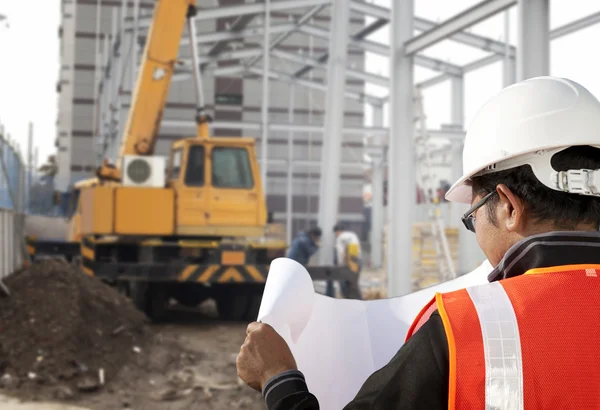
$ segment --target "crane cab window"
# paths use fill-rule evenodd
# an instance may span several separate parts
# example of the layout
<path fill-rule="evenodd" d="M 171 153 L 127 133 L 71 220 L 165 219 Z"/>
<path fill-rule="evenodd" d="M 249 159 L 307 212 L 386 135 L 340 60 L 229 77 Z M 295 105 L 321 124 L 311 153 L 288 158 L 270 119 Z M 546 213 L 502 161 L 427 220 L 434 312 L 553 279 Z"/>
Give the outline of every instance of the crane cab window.
<path fill-rule="evenodd" d="M 205 171 L 205 148 L 201 145 L 192 145 L 189 150 L 188 159 L 185 176 L 185 185 L 188 186 L 198 187 L 204 185 Z"/>
<path fill-rule="evenodd" d="M 214 147 L 212 151 L 211 161 L 212 165 L 212 186 L 220 188 L 249 189 L 253 187 L 253 179 L 249 157 L 248 150 L 244 148 L 224 147 Z"/>
<path fill-rule="evenodd" d="M 182 151 L 181 149 L 177 149 L 172 152 L 171 161 L 171 174 L 170 179 L 174 180 L 178 179 L 181 172 L 182 156 Z"/>

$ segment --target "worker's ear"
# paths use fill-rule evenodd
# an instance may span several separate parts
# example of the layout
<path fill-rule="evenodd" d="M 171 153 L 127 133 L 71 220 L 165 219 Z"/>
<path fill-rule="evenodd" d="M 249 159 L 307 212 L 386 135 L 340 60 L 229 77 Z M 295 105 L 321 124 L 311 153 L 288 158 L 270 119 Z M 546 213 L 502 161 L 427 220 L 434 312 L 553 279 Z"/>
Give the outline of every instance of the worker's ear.
<path fill-rule="evenodd" d="M 525 222 L 524 212 L 525 208 L 524 202 L 518 197 L 504 184 L 499 184 L 496 188 L 498 194 L 499 200 L 498 206 L 496 208 L 496 216 L 500 227 L 505 229 L 510 232 L 517 232 L 522 230 Z"/>

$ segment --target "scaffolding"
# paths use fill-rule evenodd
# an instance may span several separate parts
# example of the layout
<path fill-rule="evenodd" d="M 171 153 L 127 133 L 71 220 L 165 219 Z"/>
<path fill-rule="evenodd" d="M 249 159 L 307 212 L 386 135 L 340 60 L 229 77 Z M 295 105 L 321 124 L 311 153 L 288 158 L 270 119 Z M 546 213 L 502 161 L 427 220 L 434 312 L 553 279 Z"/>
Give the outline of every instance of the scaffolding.
<path fill-rule="evenodd" d="M 259 130 L 261 136 L 259 155 L 265 187 L 269 187 L 267 165 L 277 162 L 269 158 L 268 141 L 272 132 L 285 131 L 289 133 L 289 159 L 285 161 L 288 185 L 286 212 L 293 213 L 290 178 L 298 165 L 320 168 L 318 221 L 323 230 L 321 264 L 331 262 L 334 240 L 332 228 L 338 218 L 340 191 L 340 168 L 365 166 L 364 160 L 344 164 L 339 157 L 345 134 L 374 136 L 374 146 L 370 148 L 373 171 L 372 251 L 375 265 L 381 264 L 384 211 L 382 200 L 377 199 L 383 191 L 384 164 L 389 168 L 389 228 L 387 246 L 388 295 L 395 296 L 411 292 L 411 230 L 416 188 L 416 157 L 413 94 L 414 87 L 423 90 L 446 81 L 451 83 L 451 104 L 452 128 L 426 130 L 427 135 L 448 141 L 442 152 L 450 152 L 453 177 L 460 176 L 464 113 L 464 75 L 498 61 L 503 61 L 503 85 L 535 76 L 549 75 L 549 50 L 551 41 L 600 22 L 600 12 L 551 30 L 549 24 L 549 0 L 484 0 L 441 22 L 434 22 L 414 15 L 414 0 L 390 2 L 391 8 L 360 0 L 267 0 L 234 5 L 200 6 L 196 24 L 228 18 L 233 22 L 214 32 L 199 32 L 195 38 L 200 47 L 199 64 L 205 76 L 251 77 L 263 79 L 261 121 L 241 121 L 215 120 L 213 127 Z M 97 158 L 105 157 L 118 142 L 118 117 L 114 110 L 119 92 L 131 93 L 132 80 L 124 81 L 126 66 L 134 73 L 139 51 L 135 46 L 150 24 L 150 16 L 140 16 L 138 0 L 130 17 L 121 9 L 119 18 L 115 17 L 111 36 L 106 35 L 103 55 L 105 70 L 100 93 L 96 99 L 98 106 L 97 146 L 101 148 Z M 503 41 L 468 32 L 469 28 L 499 13 L 506 13 L 506 31 L 509 24 L 507 10 L 518 7 L 518 37 L 515 45 L 510 44 L 507 32 Z M 444 40 L 485 51 L 486 56 L 463 66 L 433 58 L 423 52 Z M 268 87 L 270 80 L 290 85 L 289 123 L 269 121 L 269 96 Z M 348 53 L 353 50 L 389 57 L 390 76 L 385 76 L 347 65 Z M 348 126 L 344 123 L 343 108 L 345 99 L 372 106 L 374 119 L 372 127 Z M 328 43 L 328 52 L 314 55 L 312 47 L 308 55 L 293 54 L 281 46 L 289 37 L 299 35 Z M 458 273 L 464 273 L 472 266 L 476 244 L 461 232 Z M 309 125 L 294 124 L 293 105 L 302 88 L 309 92 Z M 382 97 L 350 89 L 346 86 L 349 78 L 388 88 L 389 95 Z M 292 147 L 297 133 L 308 133 L 309 159 L 303 163 L 294 161 Z M 194 130 L 195 121 L 165 117 L 162 125 L 183 130 Z M 349 32 L 349 20 L 354 12 L 373 19 L 357 32 Z M 414 65 L 434 70 L 439 74 L 414 84 Z M 324 134 L 320 161 L 311 156 L 312 135 Z M 320 124 L 312 118 L 312 110 L 317 100 L 324 101 L 324 121 Z M 389 29 L 389 45 L 371 40 L 369 36 L 385 27 Z M 191 76 L 190 61 L 183 59 L 174 80 Z M 271 24 L 271 15 L 288 13 L 290 19 L 284 23 Z M 315 70 L 325 70 L 327 79 L 324 83 L 310 77 Z M 320 16 L 329 16 L 329 30 L 314 23 Z M 247 47 L 244 42 L 254 38 L 262 39 L 262 47 Z M 451 211 L 457 219 L 464 209 L 456 205 Z M 389 114 L 389 128 L 383 125 L 383 113 L 386 109 Z M 315 97 L 320 91 L 325 93 L 322 99 Z M 293 69 L 285 71 L 281 67 L 286 64 Z M 237 59 L 237 64 L 220 64 Z M 307 222 L 311 219 L 309 203 Z M 121 60 L 129 55 L 127 64 Z M 286 221 L 290 231 L 291 218 Z"/>

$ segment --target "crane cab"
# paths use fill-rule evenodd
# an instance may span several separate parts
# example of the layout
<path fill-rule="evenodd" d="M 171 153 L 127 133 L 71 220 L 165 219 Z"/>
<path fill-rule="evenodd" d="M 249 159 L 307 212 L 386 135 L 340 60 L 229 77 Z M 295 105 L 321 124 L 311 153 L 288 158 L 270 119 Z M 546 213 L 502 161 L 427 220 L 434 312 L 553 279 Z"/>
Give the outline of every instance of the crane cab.
<path fill-rule="evenodd" d="M 267 212 L 254 146 L 254 138 L 212 138 L 193 138 L 178 140 L 172 145 L 167 172 L 167 186 L 175 190 L 175 234 L 182 236 L 243 237 L 259 237 L 264 234 Z"/>

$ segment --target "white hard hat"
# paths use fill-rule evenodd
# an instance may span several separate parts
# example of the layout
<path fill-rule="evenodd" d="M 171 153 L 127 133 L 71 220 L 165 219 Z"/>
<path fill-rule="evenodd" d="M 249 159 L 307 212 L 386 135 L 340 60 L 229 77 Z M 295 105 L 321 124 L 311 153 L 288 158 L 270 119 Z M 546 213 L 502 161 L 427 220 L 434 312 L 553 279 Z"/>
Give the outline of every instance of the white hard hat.
<path fill-rule="evenodd" d="M 471 188 L 469 182 L 472 177 L 491 173 L 529 164 L 540 182 L 552 189 L 578 194 L 600 196 L 600 170 L 571 170 L 557 173 L 550 164 L 551 157 L 558 152 L 573 146 L 588 145 L 600 148 L 600 103 L 589 91 L 579 84 L 567 79 L 546 76 L 529 79 L 509 86 L 493 97 L 478 111 L 466 135 L 463 154 L 463 175 L 447 192 L 446 199 L 455 202 L 470 203 L 472 199 Z"/>

